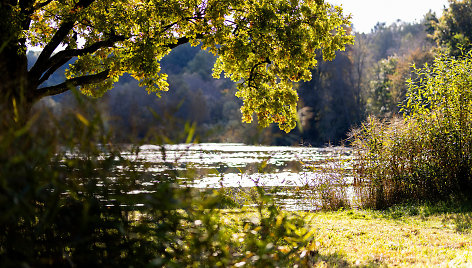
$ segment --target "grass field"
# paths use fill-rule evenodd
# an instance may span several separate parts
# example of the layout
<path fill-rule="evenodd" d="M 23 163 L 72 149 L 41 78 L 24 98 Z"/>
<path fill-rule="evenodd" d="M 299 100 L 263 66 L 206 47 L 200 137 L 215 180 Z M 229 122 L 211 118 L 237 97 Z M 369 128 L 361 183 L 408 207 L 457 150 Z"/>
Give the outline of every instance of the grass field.
<path fill-rule="evenodd" d="M 472 267 L 472 213 L 436 213 L 429 215 L 417 211 L 413 213 L 419 215 L 409 215 L 398 210 L 387 212 L 347 210 L 349 211 L 314 213 L 308 216 L 315 231 L 317 253 L 314 257 L 316 266 L 320 267 L 347 266 L 389 267 L 394 266 L 407 267 Z"/>
<path fill-rule="evenodd" d="M 305 218 L 314 234 L 314 244 L 313 251 L 309 253 L 309 267 L 451 267 L 472 267 L 472 212 L 445 212 L 431 211 L 426 207 L 401 207 L 385 211 L 357 210 L 346 210 L 331 212 L 293 212 L 292 216 Z M 226 212 L 224 218 L 234 223 L 240 221 L 241 211 L 237 212 L 233 210 L 230 213 Z M 243 213 L 247 218 L 249 213 Z"/>

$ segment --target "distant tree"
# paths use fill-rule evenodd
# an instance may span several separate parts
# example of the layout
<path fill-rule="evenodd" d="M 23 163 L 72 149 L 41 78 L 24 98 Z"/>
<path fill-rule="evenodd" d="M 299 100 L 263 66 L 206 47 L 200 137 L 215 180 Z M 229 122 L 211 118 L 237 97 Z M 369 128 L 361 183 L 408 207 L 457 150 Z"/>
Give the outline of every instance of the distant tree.
<path fill-rule="evenodd" d="M 426 13 L 423 19 L 423 23 L 425 27 L 425 30 L 428 35 L 428 39 L 430 39 L 434 41 L 434 36 L 435 26 L 439 21 L 437 17 L 435 12 L 432 12 L 431 10 L 427 13 Z"/>
<path fill-rule="evenodd" d="M 352 43 L 353 38 L 343 26 L 349 24 L 340 7 L 335 7 L 321 0 L 293 0 L 289 1 L 271 0 L 156 0 L 150 1 L 72 0 L 1 1 L 0 6 L 0 107 L 7 117 L 17 121 L 25 118 L 33 103 L 45 96 L 56 95 L 78 86 L 85 95 L 100 96 L 112 87 L 124 73 L 129 73 L 152 93 L 168 90 L 167 75 L 160 72 L 161 68 L 159 61 L 173 49 L 185 43 L 199 45 L 218 56 L 213 75 L 217 78 L 222 72 L 238 84 L 237 96 L 243 100 L 243 121 L 251 123 L 253 112 L 257 115 L 259 123 L 264 126 L 276 121 L 280 128 L 288 131 L 295 126 L 297 94 L 292 87 L 292 81 L 310 80 L 310 69 L 317 65 L 316 56 L 321 50 L 324 59 L 334 59 L 335 51 L 344 49 L 345 44 Z M 66 70 L 66 80 L 58 84 L 45 86 L 44 84 L 53 73 L 76 56 L 77 60 Z M 26 52 L 28 46 L 40 47 L 42 51 L 33 66 L 28 70 Z"/>
<path fill-rule="evenodd" d="M 352 125 L 356 124 L 360 119 L 359 110 L 356 88 L 352 83 L 355 70 L 349 52 L 338 52 L 335 60 L 330 62 L 320 62 L 319 67 L 312 71 L 313 80 L 300 84 L 301 108 L 299 112 L 300 116 L 300 124 L 302 126 L 300 135 L 304 143 L 319 146 L 323 146 L 329 143 L 338 145 L 341 140 L 346 138 L 346 133 Z"/>
<path fill-rule="evenodd" d="M 386 27 L 386 23 L 377 23 L 372 31 L 371 36 L 372 41 L 371 44 L 373 51 L 372 50 L 373 58 L 377 61 L 386 58 L 393 55 L 392 48 L 396 48 L 398 41 L 395 37 L 395 33 L 398 31 L 396 23 Z"/>
<path fill-rule="evenodd" d="M 438 19 L 434 16 L 428 15 L 429 21 L 428 25 L 434 29 L 433 35 L 432 36 L 439 46 L 444 47 L 450 55 L 457 56 L 463 53 L 459 50 L 462 48 L 467 51 L 472 49 L 472 0 L 449 0 L 449 7 L 445 9 L 441 17 Z"/>
<path fill-rule="evenodd" d="M 399 112 L 398 104 L 402 102 L 405 98 L 406 88 L 406 81 L 413 72 L 412 63 L 421 68 L 425 62 L 431 62 L 433 57 L 430 51 L 434 44 L 428 37 L 429 24 L 434 16 L 431 12 L 426 15 L 424 20 L 419 23 L 410 23 L 398 21 L 388 26 L 383 23 L 378 23 L 374 28 L 370 34 L 356 35 L 356 44 L 349 46 L 348 53 L 354 68 L 351 73 L 352 85 L 355 89 L 359 107 L 363 106 L 365 114 L 371 114 L 380 117 L 387 117 Z"/>
<path fill-rule="evenodd" d="M 381 118 L 390 117 L 394 114 L 399 113 L 401 104 L 405 101 L 408 88 L 406 81 L 410 79 L 416 79 L 415 68 L 422 68 L 425 63 L 432 64 L 435 56 L 429 50 L 425 51 L 416 49 L 405 55 L 391 57 L 379 61 L 374 69 L 374 76 L 370 82 L 370 88 L 366 95 L 366 99 L 367 103 L 366 108 L 367 113 Z"/>
<path fill-rule="evenodd" d="M 415 80 L 417 75 L 414 68 L 423 68 L 425 64 L 432 64 L 435 56 L 431 50 L 416 49 L 409 51 L 409 53 L 399 57 L 398 63 L 396 64 L 396 68 L 393 74 L 389 77 L 391 81 L 391 93 L 393 104 L 395 104 L 393 111 L 397 114 L 400 110 L 399 104 L 403 104 L 406 98 L 406 94 L 408 90 L 408 84 L 405 82 L 411 79 Z"/>
<path fill-rule="evenodd" d="M 372 40 L 370 34 L 361 34 L 357 33 L 356 36 L 356 40 L 355 44 L 351 46 L 347 51 L 351 64 L 351 70 L 349 74 L 350 82 L 353 92 L 354 101 L 358 110 L 357 114 L 360 119 L 361 117 L 362 111 L 365 107 L 363 95 L 363 90 L 368 82 L 368 72 L 371 65 L 372 54 L 371 45 Z"/>
<path fill-rule="evenodd" d="M 427 31 L 426 33 L 427 26 L 425 22 L 417 23 L 409 23 L 398 20 L 398 21 L 387 26 L 385 23 L 377 23 L 377 24 L 368 36 L 369 39 L 370 53 L 374 62 L 380 61 L 381 59 L 385 59 L 391 56 L 408 54 L 410 51 L 421 48 L 429 49 L 431 46 L 431 42 L 427 38 Z"/>
<path fill-rule="evenodd" d="M 396 104 L 393 100 L 392 92 L 393 94 L 391 76 L 393 75 L 398 64 L 398 57 L 389 57 L 389 58 L 380 60 L 376 65 L 375 70 L 375 77 L 370 82 L 370 91 L 367 96 L 367 105 L 366 109 L 368 114 L 374 114 L 381 117 L 390 117 L 395 110 Z"/>

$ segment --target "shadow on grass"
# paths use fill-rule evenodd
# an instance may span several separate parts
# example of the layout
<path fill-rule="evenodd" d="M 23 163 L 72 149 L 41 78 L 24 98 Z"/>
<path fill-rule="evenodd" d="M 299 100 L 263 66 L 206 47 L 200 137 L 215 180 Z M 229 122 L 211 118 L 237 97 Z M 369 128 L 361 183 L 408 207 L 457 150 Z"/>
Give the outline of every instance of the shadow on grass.
<path fill-rule="evenodd" d="M 401 219 L 404 217 L 418 216 L 426 218 L 430 216 L 436 216 L 448 214 L 458 214 L 463 215 L 466 219 L 468 214 L 469 220 L 472 213 L 472 201 L 455 202 L 449 201 L 451 202 L 442 202 L 419 204 L 406 204 L 396 205 L 383 210 L 373 210 L 375 211 L 374 215 L 376 215 L 381 218 L 392 219 L 396 220 Z"/>
<path fill-rule="evenodd" d="M 312 263 L 313 267 L 386 267 L 388 266 L 378 259 L 370 260 L 366 263 L 355 263 L 353 264 L 346 260 L 346 256 L 342 253 L 322 254 L 318 253 L 312 257 Z"/>
<path fill-rule="evenodd" d="M 452 215 L 446 215 L 443 220 L 444 223 L 452 222 L 455 226 L 455 230 L 460 233 L 467 233 L 471 232 L 472 228 L 472 213 L 468 212 L 470 213 L 463 213 Z"/>
<path fill-rule="evenodd" d="M 396 205 L 384 210 L 379 210 L 373 211 L 373 216 L 375 217 L 394 220 L 402 220 L 408 217 L 418 216 L 425 219 L 431 216 L 438 216 L 443 217 L 442 222 L 445 224 L 451 224 L 455 226 L 455 231 L 462 233 L 468 233 L 472 231 L 472 201 L 464 201 L 462 202 L 439 202 L 432 204 L 431 203 L 419 205 L 411 204 Z"/>

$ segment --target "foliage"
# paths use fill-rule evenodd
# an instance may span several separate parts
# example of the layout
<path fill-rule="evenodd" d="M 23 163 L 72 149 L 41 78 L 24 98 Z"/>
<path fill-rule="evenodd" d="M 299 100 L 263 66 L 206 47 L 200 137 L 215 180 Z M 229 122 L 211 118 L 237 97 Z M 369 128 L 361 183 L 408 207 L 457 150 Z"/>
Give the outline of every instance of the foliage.
<path fill-rule="evenodd" d="M 247 1 L 158 0 L 149 2 L 135 1 L 80 0 L 75 1 L 34 1 L 0 6 L 5 21 L 15 26 L 13 32 L 1 35 L 0 44 L 5 43 L 7 49 L 0 50 L 0 56 L 12 62 L 20 58 L 23 65 L 17 65 L 22 71 L 17 79 L 24 81 L 23 88 L 13 89 L 12 96 L 4 96 L 8 108 L 14 100 L 25 99 L 25 106 L 45 96 L 58 94 L 80 86 L 82 93 L 93 96 L 102 96 L 124 73 L 128 73 L 150 92 L 168 91 L 167 74 L 161 73 L 160 60 L 176 47 L 188 43 L 194 46 L 201 44 L 202 48 L 218 56 L 213 76 L 218 77 L 222 73 L 238 84 L 238 95 L 243 101 L 243 121 L 250 123 L 255 112 L 262 127 L 274 122 L 287 132 L 295 127 L 296 106 L 298 97 L 291 82 L 310 79 L 310 69 L 317 65 L 316 56 L 321 52 L 325 60 L 333 59 L 336 51 L 343 50 L 345 45 L 353 42 L 353 37 L 345 30 L 350 18 L 343 16 L 341 8 L 327 3 L 322 0 L 298 1 L 261 0 Z M 64 83 L 48 86 L 41 86 L 54 72 L 73 58 L 77 58 L 67 71 Z M 27 45 L 39 47 L 42 51 L 33 66 L 28 70 L 24 61 Z M 2 31 L 9 29 L 9 25 L 0 24 Z M 6 76 L 9 85 L 14 76 Z"/>
<path fill-rule="evenodd" d="M 449 0 L 449 7 L 445 9 L 442 15 L 439 19 L 434 16 L 429 15 L 429 24 L 432 29 L 430 30 L 432 37 L 437 43 L 440 46 L 445 48 L 447 52 L 451 55 L 457 56 L 461 55 L 461 47 L 467 51 L 472 48 L 472 1 L 468 0 Z"/>
<path fill-rule="evenodd" d="M 234 220 L 227 214 L 235 204 L 224 190 L 199 191 L 179 184 L 177 178 L 186 175 L 170 164 L 167 172 L 148 172 L 149 164 L 140 160 L 139 148 L 122 149 L 109 142 L 109 134 L 100 114 L 94 109 L 97 105 L 90 105 L 79 97 L 79 106 L 69 114 L 65 122 L 53 122 L 33 121 L 41 117 L 31 119 L 27 125 L 3 133 L 0 137 L 1 160 L 0 181 L 0 267 L 36 266 L 113 266 L 156 267 L 275 266 L 303 265 L 307 260 L 299 256 L 304 251 L 309 251 L 312 235 L 305 227 L 307 221 L 280 210 L 261 187 L 257 188 L 257 194 L 253 196 L 256 207 L 242 210 L 243 215 Z M 58 130 L 51 133 L 52 125 Z"/>
<path fill-rule="evenodd" d="M 391 76 L 393 75 L 398 64 L 398 57 L 389 57 L 391 58 L 384 59 L 379 62 L 375 68 L 375 74 L 377 74 L 377 77 L 370 81 L 370 87 L 371 91 L 367 100 L 366 110 L 370 114 L 377 114 L 381 117 L 388 117 L 392 116 L 394 110 L 397 105 L 393 100 L 393 95 Z"/>
<path fill-rule="evenodd" d="M 103 113 L 112 119 L 107 123 L 120 130 L 114 133 L 114 141 L 131 142 L 126 139 L 130 136 L 145 138 L 150 129 L 157 131 L 168 128 L 166 135 L 173 139 L 179 139 L 172 134 L 178 134 L 178 129 L 183 129 L 186 122 L 197 124 L 196 134 L 201 142 L 236 142 L 279 145 L 310 144 L 314 146 L 323 146 L 327 144 L 340 144 L 352 126 L 359 125 L 368 113 L 381 117 L 380 109 L 372 109 L 371 105 L 365 106 L 376 98 L 372 94 L 370 81 L 380 76 L 376 68 L 383 59 L 378 55 L 385 54 L 399 60 L 392 74 L 386 77 L 389 87 L 388 93 L 391 97 L 377 107 L 388 106 L 392 113 L 398 113 L 399 109 L 396 105 L 405 99 L 407 88 L 404 81 L 411 76 L 411 63 L 422 66 L 424 62 L 432 62 L 433 54 L 429 51 L 432 45 L 426 38 L 425 27 L 422 23 L 397 22 L 391 25 L 379 27 L 367 34 L 356 33 L 356 44 L 346 47 L 346 51 L 337 52 L 334 61 L 324 61 L 319 54 L 317 67 L 311 71 L 312 80 L 308 82 L 300 82 L 294 85 L 298 92 L 297 117 L 298 127 L 286 134 L 275 126 L 268 128 L 259 128 L 257 119 L 251 124 L 241 123 L 241 100 L 234 96 L 237 91 L 235 84 L 228 78 L 212 79 L 211 70 L 217 58 L 207 51 L 201 51 L 201 45 L 193 47 L 189 44 L 178 46 L 160 61 L 161 72 L 168 74 L 169 93 L 163 93 L 160 98 L 149 96 L 144 89 L 139 87 L 138 82 L 125 73 L 114 85 L 114 89 L 105 93 L 100 104 L 103 108 Z M 44 103 L 54 104 L 56 110 L 67 109 L 73 105 L 66 93 L 45 100 Z M 63 80 L 59 69 L 45 84 L 51 86 Z M 391 42 L 382 42 L 383 35 L 391 37 Z M 31 67 L 35 57 L 29 57 Z"/>
<path fill-rule="evenodd" d="M 417 49 L 411 51 L 403 56 L 399 58 L 394 74 L 390 77 L 392 85 L 392 95 L 393 101 L 396 105 L 394 111 L 399 114 L 400 110 L 400 106 L 404 104 L 406 100 L 406 95 L 408 91 L 408 85 L 404 82 L 410 79 L 416 80 L 418 75 L 415 71 L 416 66 L 421 67 L 428 64 L 432 64 L 434 60 L 435 54 L 432 50 L 427 50 Z"/>
<path fill-rule="evenodd" d="M 425 64 L 432 63 L 433 59 L 433 52 L 419 49 L 410 51 L 406 54 L 401 56 L 393 56 L 379 61 L 373 68 L 373 77 L 371 78 L 369 90 L 366 94 L 366 113 L 370 115 L 374 115 L 380 118 L 388 118 L 399 114 L 401 105 L 406 101 L 406 95 L 408 88 L 405 82 L 409 79 L 416 79 L 417 74 L 414 71 L 414 66 L 422 66 Z"/>
<path fill-rule="evenodd" d="M 471 174 L 472 168 L 471 150 L 472 146 L 472 95 L 470 94 L 472 62 L 471 53 L 457 58 L 442 55 L 436 58 L 433 65 L 416 70 L 417 78 L 409 81 L 409 86 L 406 103 L 401 107 L 406 116 L 403 120 L 395 119 L 389 122 L 381 122 L 373 118 L 369 119 L 358 131 L 353 133 L 354 143 L 359 161 L 356 169 L 361 199 L 365 206 L 380 208 L 407 201 L 468 200 L 472 186 Z"/>
<path fill-rule="evenodd" d="M 319 65 L 312 73 L 313 80 L 299 84 L 299 113 L 306 122 L 298 133 L 294 130 L 294 134 L 299 135 L 304 142 L 316 145 L 337 144 L 344 140 L 349 129 L 360 124 L 369 114 L 381 117 L 387 117 L 399 112 L 398 104 L 404 100 L 407 89 L 404 82 L 411 74 L 411 64 L 415 63 L 419 66 L 431 61 L 433 57 L 430 51 L 432 44 L 426 37 L 425 27 L 424 23 L 408 23 L 399 21 L 390 25 L 382 23 L 377 24 L 371 32 L 367 34 L 355 33 L 356 43 L 346 47 L 346 51 L 337 53 L 336 59 L 330 62 L 320 61 Z M 307 114 L 310 115 L 307 121 Z"/>
<path fill-rule="evenodd" d="M 370 34 L 366 34 L 355 36 L 358 43 L 354 46 L 350 55 L 354 66 L 353 75 L 353 85 L 358 93 L 362 98 L 358 105 L 362 107 L 364 119 L 366 115 L 374 115 L 380 118 L 387 118 L 399 112 L 398 104 L 404 101 L 407 88 L 404 81 L 412 76 L 412 70 L 411 65 L 414 64 L 421 66 L 426 62 L 432 62 L 432 43 L 427 37 L 427 21 L 423 20 L 421 23 L 412 23 L 398 22 L 387 26 L 383 23 L 378 23 L 374 28 Z"/>

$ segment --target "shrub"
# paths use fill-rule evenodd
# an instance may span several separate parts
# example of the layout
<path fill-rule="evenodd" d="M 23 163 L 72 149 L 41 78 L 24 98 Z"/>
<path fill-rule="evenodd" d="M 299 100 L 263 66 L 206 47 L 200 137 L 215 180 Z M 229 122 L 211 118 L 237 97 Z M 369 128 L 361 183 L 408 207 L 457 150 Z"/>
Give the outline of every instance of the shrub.
<path fill-rule="evenodd" d="M 359 128 L 351 133 L 356 154 L 357 162 L 355 167 L 357 192 L 364 206 L 382 208 L 398 203 L 449 200 L 461 200 L 469 198 L 472 187 L 471 173 L 472 169 L 472 54 L 470 53 L 460 58 L 453 58 L 443 55 L 437 57 L 432 66 L 416 69 L 417 79 L 408 81 L 409 88 L 406 103 L 402 108 L 404 119 L 394 118 L 388 121 L 380 121 L 372 117 Z"/>

